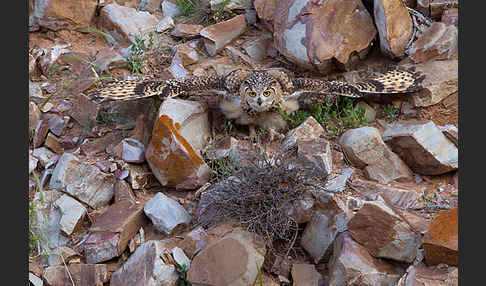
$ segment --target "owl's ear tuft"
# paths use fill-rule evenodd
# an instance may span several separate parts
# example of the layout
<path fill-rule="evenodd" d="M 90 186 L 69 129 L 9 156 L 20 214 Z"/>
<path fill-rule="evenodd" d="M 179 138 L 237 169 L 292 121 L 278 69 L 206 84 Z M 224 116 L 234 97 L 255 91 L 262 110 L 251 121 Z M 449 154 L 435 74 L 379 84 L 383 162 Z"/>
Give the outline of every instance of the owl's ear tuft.
<path fill-rule="evenodd" d="M 292 82 L 293 75 L 291 72 L 285 69 L 281 68 L 271 68 L 263 70 L 265 71 L 265 72 L 276 79 L 280 85 L 282 87 L 283 91 L 288 92 L 292 90 L 294 86 L 293 85 L 293 80 Z"/>
<path fill-rule="evenodd" d="M 240 88 L 241 85 L 246 78 L 251 75 L 252 71 L 250 70 L 241 69 L 237 69 L 227 74 L 224 79 L 226 88 L 229 92 L 237 92 Z"/>

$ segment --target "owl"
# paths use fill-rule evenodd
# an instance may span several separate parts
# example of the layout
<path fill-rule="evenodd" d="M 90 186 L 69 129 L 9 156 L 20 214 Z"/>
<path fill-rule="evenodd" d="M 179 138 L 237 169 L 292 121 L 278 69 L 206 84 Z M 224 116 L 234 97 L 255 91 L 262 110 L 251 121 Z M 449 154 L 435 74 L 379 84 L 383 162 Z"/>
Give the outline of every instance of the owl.
<path fill-rule="evenodd" d="M 108 100 L 131 100 L 154 96 L 158 96 L 162 99 L 179 96 L 184 94 L 189 95 L 201 92 L 215 91 L 215 93 L 221 95 L 220 106 L 222 112 L 226 118 L 233 120 L 238 124 L 249 126 L 250 136 L 255 137 L 255 127 L 259 127 L 269 131 L 271 140 L 277 135 L 281 137 L 280 131 L 286 128 L 286 122 L 280 114 L 280 110 L 290 114 L 299 109 L 299 104 L 298 100 L 302 95 L 311 94 L 315 97 L 340 96 L 358 98 L 368 93 L 386 93 L 386 94 L 415 92 L 422 88 L 421 84 L 425 76 L 411 68 L 407 69 L 395 67 L 390 69 L 382 75 L 357 82 L 331 81 L 309 78 L 302 78 L 296 77 L 288 70 L 277 68 L 254 70 L 237 69 L 223 76 L 212 76 L 162 80 L 132 80 L 115 81 L 89 95 L 91 99 L 100 102 Z"/>

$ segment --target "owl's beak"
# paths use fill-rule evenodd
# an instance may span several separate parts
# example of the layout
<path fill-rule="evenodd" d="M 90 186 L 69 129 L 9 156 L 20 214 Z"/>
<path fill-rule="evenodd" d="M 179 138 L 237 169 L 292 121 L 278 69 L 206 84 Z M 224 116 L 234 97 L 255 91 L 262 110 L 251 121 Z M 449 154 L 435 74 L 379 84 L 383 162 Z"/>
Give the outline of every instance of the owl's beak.
<path fill-rule="evenodd" d="M 262 99 L 259 97 L 257 100 L 258 105 L 261 105 L 262 103 Z"/>

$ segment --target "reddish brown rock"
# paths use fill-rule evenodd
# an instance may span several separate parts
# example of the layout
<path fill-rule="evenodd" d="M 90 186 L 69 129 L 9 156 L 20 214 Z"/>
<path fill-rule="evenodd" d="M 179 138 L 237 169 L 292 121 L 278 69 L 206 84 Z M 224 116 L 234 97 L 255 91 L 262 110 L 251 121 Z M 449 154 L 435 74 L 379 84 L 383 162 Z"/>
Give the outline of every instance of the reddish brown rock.
<path fill-rule="evenodd" d="M 458 92 L 458 60 L 445 60 L 441 61 L 430 61 L 415 65 L 402 65 L 405 67 L 410 67 L 415 66 L 416 70 L 425 75 L 425 79 L 422 83 L 423 89 L 420 90 L 411 94 L 412 101 L 415 107 L 421 107 L 433 105 L 441 101 L 451 95 Z"/>
<path fill-rule="evenodd" d="M 394 266 L 381 259 L 372 257 L 364 247 L 352 239 L 352 237 L 346 232 L 339 235 L 335 240 L 333 254 L 328 265 L 329 269 L 329 286 L 354 285 L 372 286 L 379 285 L 395 285 L 403 273 L 403 269 L 397 266 Z"/>
<path fill-rule="evenodd" d="M 443 126 L 438 126 L 438 127 L 447 138 L 457 147 L 459 147 L 459 143 L 458 130 L 456 126 L 452 125 L 447 125 Z"/>
<path fill-rule="evenodd" d="M 198 36 L 200 32 L 204 27 L 205 26 L 200 25 L 196 25 L 184 24 L 180 23 L 176 25 L 171 34 L 171 35 L 177 37 L 193 37 Z"/>
<path fill-rule="evenodd" d="M 458 267 L 451 267 L 444 264 L 433 266 L 428 267 L 422 263 L 416 266 L 412 264 L 407 271 L 398 282 L 397 286 L 419 285 L 434 286 L 458 286 Z"/>
<path fill-rule="evenodd" d="M 66 270 L 66 266 L 52 266 L 48 267 L 44 270 L 43 277 L 47 284 L 51 286 L 59 286 L 72 285 L 74 282 L 74 285 L 84 285 L 103 286 L 109 279 L 106 265 L 102 264 L 69 264 Z"/>
<path fill-rule="evenodd" d="M 438 175 L 458 169 L 458 149 L 451 141 L 447 139 L 436 125 L 431 121 L 400 121 L 400 122 L 389 124 L 383 134 L 383 138 L 387 143 L 391 145 L 393 151 L 401 157 L 414 172 L 426 175 Z"/>
<path fill-rule="evenodd" d="M 458 21 L 459 21 L 458 17 L 459 17 L 458 13 L 459 13 L 457 8 L 453 8 L 444 11 L 441 18 L 441 22 L 447 25 L 453 25 L 457 27 L 458 27 Z"/>
<path fill-rule="evenodd" d="M 441 263 L 443 263 L 454 266 L 458 266 L 458 207 L 450 210 L 442 211 L 434 218 L 430 226 L 429 230 L 425 235 L 423 239 L 423 246 L 425 253 L 425 260 L 428 265 L 435 265 Z"/>
<path fill-rule="evenodd" d="M 322 275 L 315 269 L 315 265 L 309 264 L 294 263 L 292 267 L 292 272 L 293 284 L 291 285 L 296 286 L 319 285 L 319 280 L 322 279 Z"/>
<path fill-rule="evenodd" d="M 308 222 L 312 219 L 314 212 L 315 199 L 310 195 L 305 194 L 302 198 L 297 201 L 296 200 L 290 209 L 289 208 L 288 215 L 292 218 L 298 223 L 303 223 Z"/>
<path fill-rule="evenodd" d="M 34 147 L 37 148 L 41 146 L 46 138 L 46 136 L 49 131 L 49 126 L 47 121 L 45 120 L 41 120 L 37 122 L 37 126 L 35 127 L 33 141 Z"/>
<path fill-rule="evenodd" d="M 30 132 L 34 132 L 37 127 L 39 122 L 42 118 L 41 117 L 41 113 L 36 103 L 35 103 L 31 101 L 29 103 L 29 130 Z M 34 146 L 36 148 L 40 146 Z"/>
<path fill-rule="evenodd" d="M 309 116 L 305 121 L 295 128 L 288 132 L 282 144 L 282 149 L 288 149 L 296 145 L 298 141 L 306 140 L 310 140 L 322 137 L 324 137 L 325 132 L 323 128 L 320 123 L 311 116 Z"/>
<path fill-rule="evenodd" d="M 435 22 L 423 32 L 411 46 L 408 51 L 409 57 L 416 63 L 420 63 L 432 60 L 440 60 L 449 59 L 456 52 L 458 45 L 458 31 L 456 27 L 452 25 L 447 25 L 440 22 Z"/>
<path fill-rule="evenodd" d="M 108 260 L 121 254 L 125 249 L 130 241 L 142 226 L 148 223 L 143 211 L 144 204 L 133 203 L 128 200 L 122 200 L 112 205 L 102 214 L 94 222 L 90 229 L 90 234 L 84 245 L 86 260 L 89 263 L 97 263 Z"/>
<path fill-rule="evenodd" d="M 254 0 L 254 7 L 257 13 L 259 19 L 265 23 L 268 28 L 272 31 L 273 29 L 273 21 L 276 10 L 277 10 L 278 2 L 277 0 Z"/>
<path fill-rule="evenodd" d="M 458 8 L 459 6 L 458 0 L 430 0 L 430 16 L 435 19 L 439 20 L 441 17 L 444 11 L 451 8 Z"/>
<path fill-rule="evenodd" d="M 368 178 L 379 182 L 385 184 L 395 180 L 402 181 L 408 181 L 412 179 L 412 172 L 399 156 L 392 152 L 388 146 L 383 141 L 377 128 L 367 126 L 348 130 L 340 137 L 339 143 L 342 147 L 344 152 L 352 164 L 357 167 L 363 168 Z"/>
<path fill-rule="evenodd" d="M 207 243 L 208 235 L 204 229 L 200 226 L 187 233 L 185 236 L 183 240 L 180 245 L 181 247 L 184 251 L 191 259 L 200 251 L 205 248 Z"/>
<path fill-rule="evenodd" d="M 114 186 L 114 201 L 115 203 L 123 200 L 127 200 L 132 202 L 133 204 L 136 200 L 136 198 L 130 185 L 124 180 L 117 179 Z"/>
<path fill-rule="evenodd" d="M 194 189 L 203 185 L 209 180 L 209 168 L 201 158 L 200 151 L 204 145 L 209 135 L 209 126 L 207 106 L 198 102 L 175 99 L 169 99 L 164 101 L 160 108 L 158 118 L 155 123 L 151 140 L 147 148 L 146 155 L 146 159 L 154 175 L 163 186 L 175 187 L 177 189 Z"/>
<path fill-rule="evenodd" d="M 415 258 L 421 242 L 421 238 L 420 233 L 414 231 L 407 222 L 402 219 L 398 214 L 381 201 L 366 201 L 363 205 L 348 223 L 348 229 L 353 239 L 362 245 L 375 257 L 387 258 L 399 261 L 412 262 Z"/>
<path fill-rule="evenodd" d="M 381 184 L 375 182 L 364 180 L 358 179 L 354 179 L 351 183 L 353 190 L 357 192 L 363 196 L 368 196 L 376 194 L 380 195 L 391 202 L 395 206 L 401 208 L 407 208 L 413 205 L 414 202 L 420 197 L 420 193 L 418 190 L 408 189 Z"/>
<path fill-rule="evenodd" d="M 47 0 L 45 1 L 35 1 L 33 14 L 35 23 L 41 26 L 56 31 L 62 29 L 76 29 L 89 27 L 95 15 L 95 12 L 98 2 L 97 0 L 83 0 L 79 1 L 75 0 Z"/>
<path fill-rule="evenodd" d="M 275 274 L 275 275 L 284 277 L 287 279 L 289 279 L 292 264 L 289 259 L 284 256 L 279 255 L 274 252 L 267 252 L 263 265 L 263 268 L 269 273 Z"/>
<path fill-rule="evenodd" d="M 49 132 L 45 140 L 44 145 L 44 146 L 48 148 L 54 152 L 58 154 L 62 154 L 64 150 L 60 141 L 60 139 L 51 133 Z"/>
<path fill-rule="evenodd" d="M 213 56 L 223 49 L 225 45 L 229 44 L 231 42 L 242 34 L 246 30 L 247 26 L 246 21 L 244 15 L 239 15 L 235 17 L 226 21 L 220 22 L 206 27 L 200 31 L 200 35 L 204 38 L 204 44 L 206 49 L 210 56 Z"/>
<path fill-rule="evenodd" d="M 237 286 L 252 285 L 256 281 L 259 270 L 263 263 L 266 250 L 263 245 L 253 240 L 254 235 L 252 233 L 236 230 L 214 242 L 196 255 L 192 261 L 192 265 L 187 275 L 187 280 L 194 285 L 233 285 Z"/>
<path fill-rule="evenodd" d="M 330 0 L 325 2 L 308 0 L 304 1 L 287 0 L 278 2 L 274 18 L 274 34 L 275 46 L 278 51 L 291 61 L 305 68 L 317 69 L 322 72 L 328 72 L 331 67 L 331 61 L 334 57 L 338 62 L 344 64 L 348 63 L 352 54 L 366 52 L 376 34 L 376 30 L 371 16 L 363 5 L 361 1 L 353 0 L 348 1 Z"/>
<path fill-rule="evenodd" d="M 412 18 L 401 0 L 374 0 L 374 15 L 379 35 L 381 51 L 393 58 L 404 56 L 405 49 L 411 38 L 413 33 L 413 25 Z"/>

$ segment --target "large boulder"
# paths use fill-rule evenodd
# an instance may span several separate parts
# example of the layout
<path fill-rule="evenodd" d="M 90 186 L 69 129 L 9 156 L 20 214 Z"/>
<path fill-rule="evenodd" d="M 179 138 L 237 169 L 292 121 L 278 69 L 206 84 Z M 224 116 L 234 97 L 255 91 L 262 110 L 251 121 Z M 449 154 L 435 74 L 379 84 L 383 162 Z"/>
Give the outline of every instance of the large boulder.
<path fill-rule="evenodd" d="M 433 220 L 428 231 L 423 238 L 423 245 L 426 263 L 430 265 L 436 265 L 442 263 L 454 266 L 458 266 L 458 253 L 459 255 L 458 246 L 458 209 L 457 207 L 451 210 L 441 211 Z"/>
<path fill-rule="evenodd" d="M 98 2 L 97 0 L 34 0 L 34 8 L 32 20 L 36 25 L 50 29 L 55 31 L 63 29 L 70 29 L 85 28 L 89 26 L 94 17 Z"/>
<path fill-rule="evenodd" d="M 374 16 L 380 40 L 380 47 L 382 52 L 393 58 L 401 57 L 404 56 L 405 50 L 413 34 L 413 24 L 412 19 L 402 0 L 374 0 Z"/>
<path fill-rule="evenodd" d="M 334 57 L 342 65 L 348 63 L 352 54 L 365 54 L 376 34 L 372 18 L 360 0 L 349 0 L 345 1 L 339 0 L 318 1 L 304 0 L 286 0 L 279 1 L 274 16 L 274 32 L 275 46 L 279 52 L 291 61 L 306 68 L 317 69 L 323 72 L 328 72 L 331 67 L 331 62 Z"/>
<path fill-rule="evenodd" d="M 208 106 L 200 102 L 175 99 L 166 99 L 159 108 L 159 114 L 154 126 L 151 140 L 146 150 L 145 157 L 154 175 L 163 186 L 175 187 L 177 189 L 194 189 L 203 185 L 209 180 L 209 168 L 201 157 L 200 151 L 204 146 L 209 135 Z"/>

